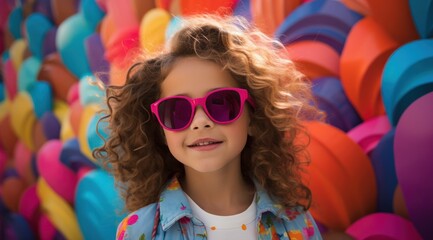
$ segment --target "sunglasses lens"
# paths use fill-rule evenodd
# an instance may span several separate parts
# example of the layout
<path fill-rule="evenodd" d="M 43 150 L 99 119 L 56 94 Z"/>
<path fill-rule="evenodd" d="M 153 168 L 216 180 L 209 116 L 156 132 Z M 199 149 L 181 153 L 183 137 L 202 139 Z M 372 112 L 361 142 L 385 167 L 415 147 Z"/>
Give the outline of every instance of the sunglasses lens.
<path fill-rule="evenodd" d="M 239 93 L 235 91 L 231 90 L 224 90 L 220 91 L 210 94 L 206 100 L 206 107 L 209 113 L 213 119 L 217 121 L 222 123 L 231 121 L 238 117 L 240 113 L 241 103 L 241 99 Z"/>
<path fill-rule="evenodd" d="M 192 107 L 190 103 L 186 99 L 178 98 L 172 98 L 164 101 L 160 103 L 158 108 L 158 112 L 160 119 L 164 126 L 170 129 L 180 129 L 184 127 L 189 123 L 191 116 L 192 111 Z"/>

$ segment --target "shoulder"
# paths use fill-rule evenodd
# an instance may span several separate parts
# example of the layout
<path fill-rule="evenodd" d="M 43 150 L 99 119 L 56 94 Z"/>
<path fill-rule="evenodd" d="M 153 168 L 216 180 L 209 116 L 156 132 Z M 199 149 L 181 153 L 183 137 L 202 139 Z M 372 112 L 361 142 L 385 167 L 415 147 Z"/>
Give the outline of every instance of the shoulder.
<path fill-rule="evenodd" d="M 157 204 L 153 203 L 137 210 L 131 213 L 120 222 L 117 229 L 116 238 L 117 240 L 140 239 L 150 239 L 154 225 L 154 221 L 157 208 Z"/>
<path fill-rule="evenodd" d="M 304 239 L 302 238 L 296 238 L 299 236 L 303 236 L 307 239 L 321 239 L 320 234 L 314 219 L 309 211 L 305 211 L 302 207 L 295 207 L 286 209 L 283 214 L 285 216 L 283 217 L 287 231 L 288 235 L 292 238 L 297 239 Z"/>

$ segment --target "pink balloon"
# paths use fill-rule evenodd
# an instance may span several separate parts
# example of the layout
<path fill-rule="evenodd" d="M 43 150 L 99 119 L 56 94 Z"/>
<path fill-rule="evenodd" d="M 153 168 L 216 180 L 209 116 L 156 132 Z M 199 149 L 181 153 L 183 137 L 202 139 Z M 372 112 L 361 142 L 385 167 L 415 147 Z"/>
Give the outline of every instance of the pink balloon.
<path fill-rule="evenodd" d="M 432 173 L 433 165 L 432 157 L 433 155 L 433 126 L 432 122 L 433 116 L 433 91 L 414 101 L 403 113 L 396 126 L 394 144 L 395 165 L 397 176 L 404 198 L 410 218 L 424 239 L 433 239 L 433 231 L 431 226 L 433 211 L 432 202 L 433 204 L 433 185 L 430 179 Z"/>
<path fill-rule="evenodd" d="M 380 140 L 387 132 L 391 130 L 391 125 L 387 117 L 388 116 L 380 116 L 368 120 L 364 122 L 352 129 L 347 133 L 349 137 L 355 141 L 363 149 L 366 154 L 368 154 L 376 147 Z"/>
<path fill-rule="evenodd" d="M 76 83 L 72 85 L 68 92 L 67 99 L 67 103 L 70 105 L 77 100 L 79 100 L 79 85 L 80 84 Z"/>
<path fill-rule="evenodd" d="M 122 31 L 129 28 L 133 27 L 137 27 L 138 29 L 139 23 L 138 17 L 133 13 L 135 13 L 133 3 L 133 1 L 125 1 L 111 0 L 107 0 L 106 3 L 107 11 L 110 15 L 114 21 L 115 26 L 117 30 Z"/>
<path fill-rule="evenodd" d="M 0 173 L 1 175 L 4 171 L 7 161 L 8 157 L 7 159 L 7 155 L 6 152 L 2 149 L 0 147 Z"/>
<path fill-rule="evenodd" d="M 356 239 L 383 239 L 404 240 L 408 239 L 415 240 L 421 240 L 421 237 L 411 222 L 404 218 L 394 214 L 386 213 L 373 213 L 362 218 L 353 223 L 351 226 L 346 229 L 346 233 L 350 234 L 352 236 Z"/>
<path fill-rule="evenodd" d="M 4 62 L 3 71 L 4 69 L 4 78 L 6 91 L 9 99 L 13 99 L 15 96 L 17 92 L 17 73 L 13 66 L 12 61 L 9 59 Z"/>
<path fill-rule="evenodd" d="M 41 240 L 50 240 L 55 239 L 56 232 L 56 228 L 54 226 L 51 222 L 46 215 L 41 215 L 40 219 L 39 220 L 39 236 Z"/>
<path fill-rule="evenodd" d="M 31 227 L 34 232 L 36 232 L 38 228 L 38 223 L 40 215 L 39 208 L 40 204 L 40 200 L 37 194 L 36 189 L 36 185 L 32 185 L 26 189 L 22 195 L 19 204 L 19 213 L 27 220 Z"/>
<path fill-rule="evenodd" d="M 60 162 L 60 155 L 62 148 L 63 143 L 59 140 L 50 140 L 43 145 L 39 151 L 37 157 L 37 165 L 40 175 L 45 179 L 47 183 L 55 192 L 61 196 L 67 201 L 72 204 L 73 204 L 74 197 L 77 180 L 76 174 L 70 169 Z"/>
<path fill-rule="evenodd" d="M 21 178 L 25 180 L 27 184 L 33 183 L 35 179 L 32 170 L 31 162 L 32 158 L 32 154 L 31 150 L 27 147 L 25 145 L 22 141 L 18 141 L 15 147 L 14 158 L 15 159 L 14 164 L 17 171 Z"/>

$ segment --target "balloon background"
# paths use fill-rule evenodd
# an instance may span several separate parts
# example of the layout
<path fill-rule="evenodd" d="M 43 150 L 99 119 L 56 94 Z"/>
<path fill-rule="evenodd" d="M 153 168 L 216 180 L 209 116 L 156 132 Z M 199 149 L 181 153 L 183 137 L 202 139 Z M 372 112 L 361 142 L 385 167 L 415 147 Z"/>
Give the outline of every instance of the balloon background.
<path fill-rule="evenodd" d="M 178 27 L 183 17 L 199 13 L 215 13 L 223 15 L 241 15 L 257 25 L 263 32 L 282 41 L 292 59 L 313 83 L 313 92 L 319 107 L 329 115 L 325 123 L 305 122 L 311 134 L 309 177 L 304 176 L 315 197 L 311 212 L 324 234 L 340 233 L 359 239 L 433 239 L 433 186 L 428 179 L 433 167 L 433 0 L 313 0 L 309 1 L 289 0 L 87 0 L 0 0 L 0 50 L 1 54 L 0 97 L 0 227 L 1 239 L 110 239 L 114 237 L 117 225 L 125 215 L 113 179 L 91 155 L 92 150 L 102 143 L 95 130 L 105 92 L 95 85 L 97 76 L 106 84 L 123 85 L 127 67 L 140 48 L 150 52 L 157 51 Z"/>

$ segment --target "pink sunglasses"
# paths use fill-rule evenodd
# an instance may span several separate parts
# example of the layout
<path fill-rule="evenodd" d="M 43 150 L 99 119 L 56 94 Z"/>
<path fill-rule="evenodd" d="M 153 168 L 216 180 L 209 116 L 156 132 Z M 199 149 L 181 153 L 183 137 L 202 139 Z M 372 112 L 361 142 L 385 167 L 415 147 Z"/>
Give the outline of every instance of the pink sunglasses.
<path fill-rule="evenodd" d="M 157 118 L 161 126 L 166 129 L 172 131 L 181 131 L 189 127 L 193 119 L 197 105 L 203 106 L 202 107 L 209 118 L 214 122 L 218 124 L 228 124 L 237 120 L 243 111 L 245 101 L 248 101 L 253 108 L 255 106 L 246 89 L 236 88 L 220 88 L 208 93 L 203 97 L 194 99 L 184 96 L 173 96 L 161 99 L 151 104 L 151 111 Z"/>

